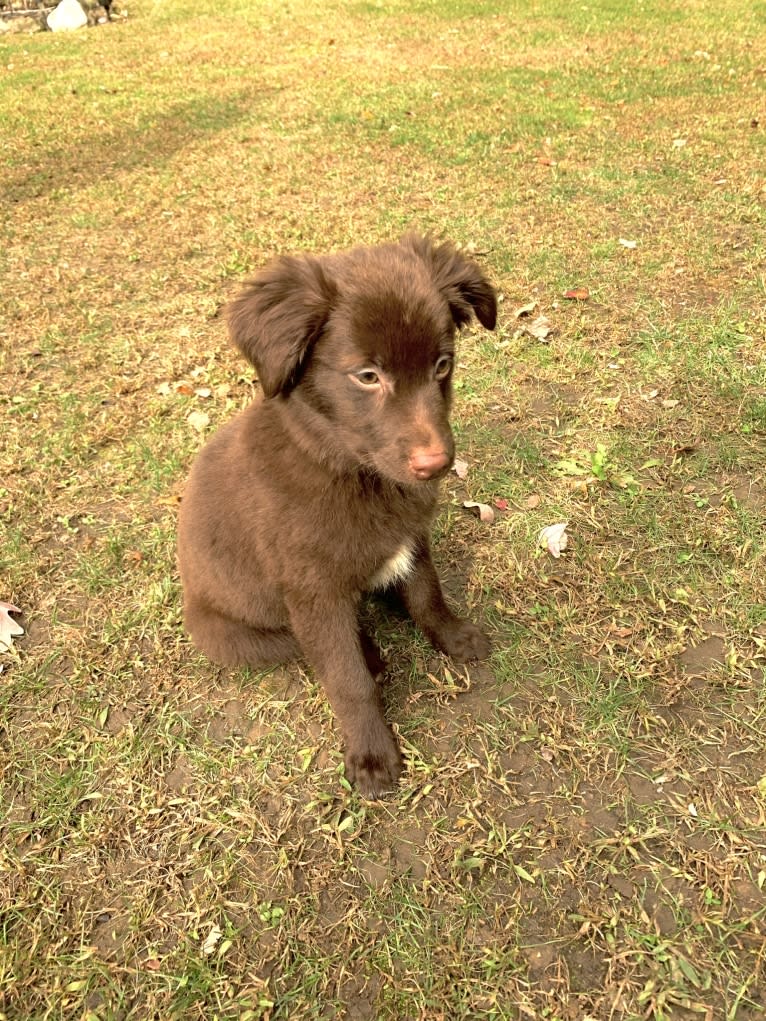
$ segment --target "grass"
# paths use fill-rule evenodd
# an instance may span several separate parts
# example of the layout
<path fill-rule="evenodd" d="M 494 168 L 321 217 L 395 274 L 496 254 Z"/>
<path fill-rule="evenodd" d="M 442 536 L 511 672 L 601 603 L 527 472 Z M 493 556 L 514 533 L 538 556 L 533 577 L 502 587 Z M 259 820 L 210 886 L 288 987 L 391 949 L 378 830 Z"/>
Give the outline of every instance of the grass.
<path fill-rule="evenodd" d="M 725 0 L 720 4 L 508 4 L 454 0 L 200 4 L 135 0 L 128 19 L 82 33 L 0 38 L 5 214 L 0 230 L 2 387 L 0 597 L 21 607 L 26 635 L 0 657 L 0 1016 L 4 1021 L 280 1018 L 748 1021 L 766 1008 L 763 941 L 766 918 L 764 447 L 766 424 L 764 5 Z M 383 805 L 363 804 L 345 782 L 332 717 L 316 680 L 295 663 L 262 675 L 213 669 L 184 639 L 174 555 L 175 515 L 189 463 L 205 437 L 257 394 L 252 374 L 227 346 L 218 310 L 244 277 L 276 253 L 390 239 L 412 226 L 472 247 L 503 296 L 498 331 L 463 335 L 454 426 L 469 476 L 447 480 L 434 546 L 450 597 L 493 633 L 491 662 L 459 672 L 405 622 L 374 603 L 364 610 L 391 667 L 386 699 L 408 763 L 400 791 Z M 572 546 L 557 562 L 536 546 L 540 528 L 568 519 Z M 545 345 L 524 332 L 517 309 L 533 301 L 554 327 Z M 508 502 L 490 527 L 464 513 L 463 499 Z M 588 287 L 588 301 L 563 299 L 569 287 Z M 210 419 L 198 433 L 192 411 Z"/>

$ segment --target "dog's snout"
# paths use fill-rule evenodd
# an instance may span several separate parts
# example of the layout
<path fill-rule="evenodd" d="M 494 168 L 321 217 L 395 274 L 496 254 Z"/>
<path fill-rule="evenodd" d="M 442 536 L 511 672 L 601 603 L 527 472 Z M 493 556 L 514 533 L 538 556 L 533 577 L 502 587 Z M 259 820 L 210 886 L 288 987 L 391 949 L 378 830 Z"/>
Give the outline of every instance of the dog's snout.
<path fill-rule="evenodd" d="M 447 450 L 440 447 L 417 448 L 410 453 L 408 464 L 412 474 L 419 480 L 427 480 L 433 478 L 442 472 L 450 464 L 451 458 Z"/>

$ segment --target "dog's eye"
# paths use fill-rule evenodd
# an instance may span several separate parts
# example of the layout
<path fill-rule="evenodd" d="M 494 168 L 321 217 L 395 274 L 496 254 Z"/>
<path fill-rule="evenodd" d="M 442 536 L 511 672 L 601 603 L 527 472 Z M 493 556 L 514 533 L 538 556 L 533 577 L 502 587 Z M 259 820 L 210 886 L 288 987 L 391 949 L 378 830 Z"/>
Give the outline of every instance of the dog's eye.
<path fill-rule="evenodd" d="M 353 374 L 352 377 L 356 382 L 365 387 L 372 387 L 380 384 L 380 378 L 377 372 L 371 369 L 365 369 Z"/>
<path fill-rule="evenodd" d="M 434 373 L 436 380 L 444 380 L 450 373 L 453 366 L 453 360 L 451 355 L 442 355 L 435 364 Z"/>

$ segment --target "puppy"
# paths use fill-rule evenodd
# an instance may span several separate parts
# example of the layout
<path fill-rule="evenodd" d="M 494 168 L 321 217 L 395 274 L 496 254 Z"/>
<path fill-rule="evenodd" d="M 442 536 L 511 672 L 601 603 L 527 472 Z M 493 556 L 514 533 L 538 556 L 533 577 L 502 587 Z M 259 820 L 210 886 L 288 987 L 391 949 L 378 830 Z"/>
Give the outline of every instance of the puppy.
<path fill-rule="evenodd" d="M 474 315 L 489 330 L 496 324 L 496 294 L 476 264 L 448 245 L 410 234 L 399 242 L 322 257 L 281 257 L 256 276 L 226 310 L 231 340 L 256 367 L 264 396 L 213 436 L 194 464 L 179 515 L 179 563 L 184 595 L 184 622 L 195 644 L 218 664 L 262 667 L 303 655 L 320 678 L 344 735 L 346 775 L 366 797 L 377 798 L 395 784 L 402 768 L 398 745 L 384 718 L 374 675 L 383 668 L 377 649 L 358 624 L 358 607 L 364 591 L 395 586 L 413 620 L 436 647 L 459 660 L 486 658 L 491 644 L 477 625 L 456 616 L 446 605 L 430 553 L 429 533 L 437 502 L 438 481 L 453 465 L 454 444 L 449 422 L 456 331 Z"/>

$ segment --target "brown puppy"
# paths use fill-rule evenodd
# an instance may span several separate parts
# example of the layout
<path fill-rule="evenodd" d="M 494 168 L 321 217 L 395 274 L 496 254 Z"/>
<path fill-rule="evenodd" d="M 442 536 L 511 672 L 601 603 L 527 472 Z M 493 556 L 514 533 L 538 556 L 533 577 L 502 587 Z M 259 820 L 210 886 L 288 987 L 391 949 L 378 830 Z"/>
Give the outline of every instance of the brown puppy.
<path fill-rule="evenodd" d="M 374 676 L 382 667 L 375 645 L 360 630 L 356 613 L 364 591 L 396 585 L 412 618 L 436 647 L 461 660 L 488 656 L 490 642 L 474 624 L 455 615 L 445 603 L 429 549 L 429 531 L 436 507 L 438 481 L 453 464 L 454 444 L 448 420 L 456 331 L 474 312 L 485 328 L 495 328 L 496 294 L 477 266 L 450 246 L 410 234 L 400 242 L 323 257 L 281 258 L 262 271 L 227 308 L 231 339 L 256 367 L 264 396 L 218 432 L 197 457 L 180 510 L 179 554 L 186 626 L 196 645 L 218 664 L 263 666 L 304 655 L 322 682 L 346 739 L 346 774 L 365 796 L 376 797 L 394 785 L 401 770 L 400 751 L 383 715 Z"/>

